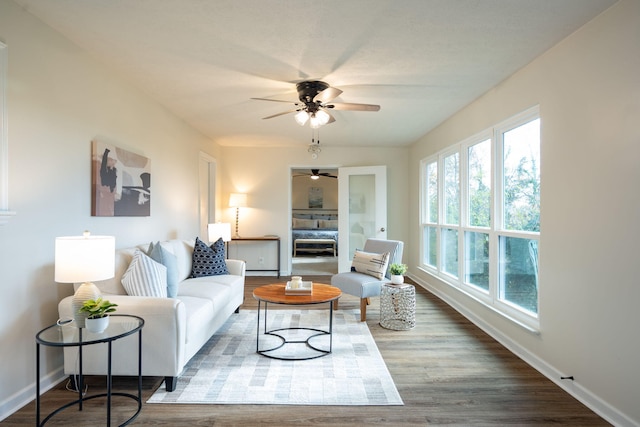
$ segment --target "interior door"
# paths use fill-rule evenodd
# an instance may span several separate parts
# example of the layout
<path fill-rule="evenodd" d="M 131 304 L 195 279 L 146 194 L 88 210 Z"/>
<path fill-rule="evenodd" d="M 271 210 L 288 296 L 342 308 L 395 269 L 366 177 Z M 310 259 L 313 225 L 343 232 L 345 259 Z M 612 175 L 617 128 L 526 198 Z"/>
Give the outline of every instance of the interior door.
<path fill-rule="evenodd" d="M 199 156 L 199 236 L 204 242 L 208 241 L 208 224 L 216 222 L 216 160 L 206 154 L 201 152 Z"/>
<path fill-rule="evenodd" d="M 339 168 L 338 178 L 339 218 L 338 251 L 338 272 L 344 272 L 349 270 L 355 249 L 362 249 L 367 238 L 387 239 L 387 203 L 386 166 L 368 166 L 366 167 L 351 167 Z"/>

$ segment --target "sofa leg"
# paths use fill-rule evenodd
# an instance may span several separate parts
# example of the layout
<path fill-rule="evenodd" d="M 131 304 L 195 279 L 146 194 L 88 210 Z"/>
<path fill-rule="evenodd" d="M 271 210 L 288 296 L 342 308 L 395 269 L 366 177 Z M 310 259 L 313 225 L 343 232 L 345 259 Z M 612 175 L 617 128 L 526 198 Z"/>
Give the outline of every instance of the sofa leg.
<path fill-rule="evenodd" d="M 238 314 L 240 311 L 240 306 L 238 306 L 235 311 L 234 313 Z"/>
<path fill-rule="evenodd" d="M 171 392 L 175 390 L 176 389 L 177 381 L 177 377 L 171 377 L 167 376 L 166 378 L 165 376 L 165 387 L 167 392 Z"/>

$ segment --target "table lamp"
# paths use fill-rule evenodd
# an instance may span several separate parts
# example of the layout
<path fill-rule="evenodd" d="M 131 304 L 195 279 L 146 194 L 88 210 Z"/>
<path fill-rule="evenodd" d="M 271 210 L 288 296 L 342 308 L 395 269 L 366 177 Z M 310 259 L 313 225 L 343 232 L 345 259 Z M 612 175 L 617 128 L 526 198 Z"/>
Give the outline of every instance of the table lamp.
<path fill-rule="evenodd" d="M 231 224 L 218 222 L 217 223 L 208 224 L 208 239 L 210 244 L 216 241 L 220 238 L 225 242 L 231 241 Z"/>
<path fill-rule="evenodd" d="M 81 236 L 69 236 L 56 238 L 55 245 L 55 281 L 59 283 L 82 283 L 76 291 L 72 300 L 72 307 L 77 327 L 84 328 L 87 314 L 78 312 L 86 300 L 99 298 L 100 294 L 99 288 L 90 282 L 104 280 L 114 277 L 115 263 L 115 236 L 93 236 L 87 231 Z"/>
<path fill-rule="evenodd" d="M 239 207 L 247 207 L 247 195 L 243 193 L 230 193 L 229 206 L 236 209 L 236 214 L 235 233 L 234 238 L 241 238 L 238 231 L 239 213 Z"/>

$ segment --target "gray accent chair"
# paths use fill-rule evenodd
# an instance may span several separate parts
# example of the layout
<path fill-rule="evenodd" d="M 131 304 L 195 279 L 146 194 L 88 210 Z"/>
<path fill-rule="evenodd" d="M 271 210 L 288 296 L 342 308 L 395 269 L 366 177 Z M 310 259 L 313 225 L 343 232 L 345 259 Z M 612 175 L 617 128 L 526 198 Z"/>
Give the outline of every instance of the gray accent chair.
<path fill-rule="evenodd" d="M 370 303 L 370 297 L 376 296 L 380 295 L 383 284 L 389 282 L 390 275 L 388 266 L 385 277 L 381 280 L 369 275 L 352 271 L 340 273 L 332 276 L 331 281 L 331 285 L 339 288 L 343 292 L 360 298 L 361 321 L 366 321 L 366 308 Z M 362 251 L 367 252 L 381 254 L 386 252 L 390 252 L 389 265 L 402 262 L 403 250 L 404 243 L 402 241 L 375 239 L 367 239 Z M 334 300 L 334 309 L 338 309 L 338 300 Z"/>

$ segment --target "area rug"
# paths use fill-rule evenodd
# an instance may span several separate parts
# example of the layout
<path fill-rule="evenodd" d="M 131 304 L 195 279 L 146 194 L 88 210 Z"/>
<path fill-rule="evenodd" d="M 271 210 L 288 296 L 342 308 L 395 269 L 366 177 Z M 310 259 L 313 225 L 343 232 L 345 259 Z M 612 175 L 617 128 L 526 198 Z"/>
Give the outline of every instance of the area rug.
<path fill-rule="evenodd" d="M 404 405 L 365 321 L 360 323 L 358 310 L 338 310 L 334 312 L 331 354 L 314 359 L 297 361 L 272 359 L 256 353 L 256 310 L 243 310 L 237 314 L 233 314 L 225 324 L 191 360 L 178 380 L 176 390 L 168 393 L 162 386 L 150 397 L 148 403 L 322 405 Z M 308 327 L 328 330 L 328 310 L 268 310 L 268 328 L 295 327 Z M 283 346 L 280 355 L 284 357 L 306 355 L 310 351 L 305 344 L 293 344 Z M 277 346 L 281 340 L 260 334 L 260 350 Z M 328 349 L 329 336 L 319 336 L 311 339 L 312 346 Z M 295 334 L 305 335 L 305 330 L 294 330 L 290 339 L 295 341 Z M 261 326 L 263 321 L 263 314 L 261 310 Z"/>

